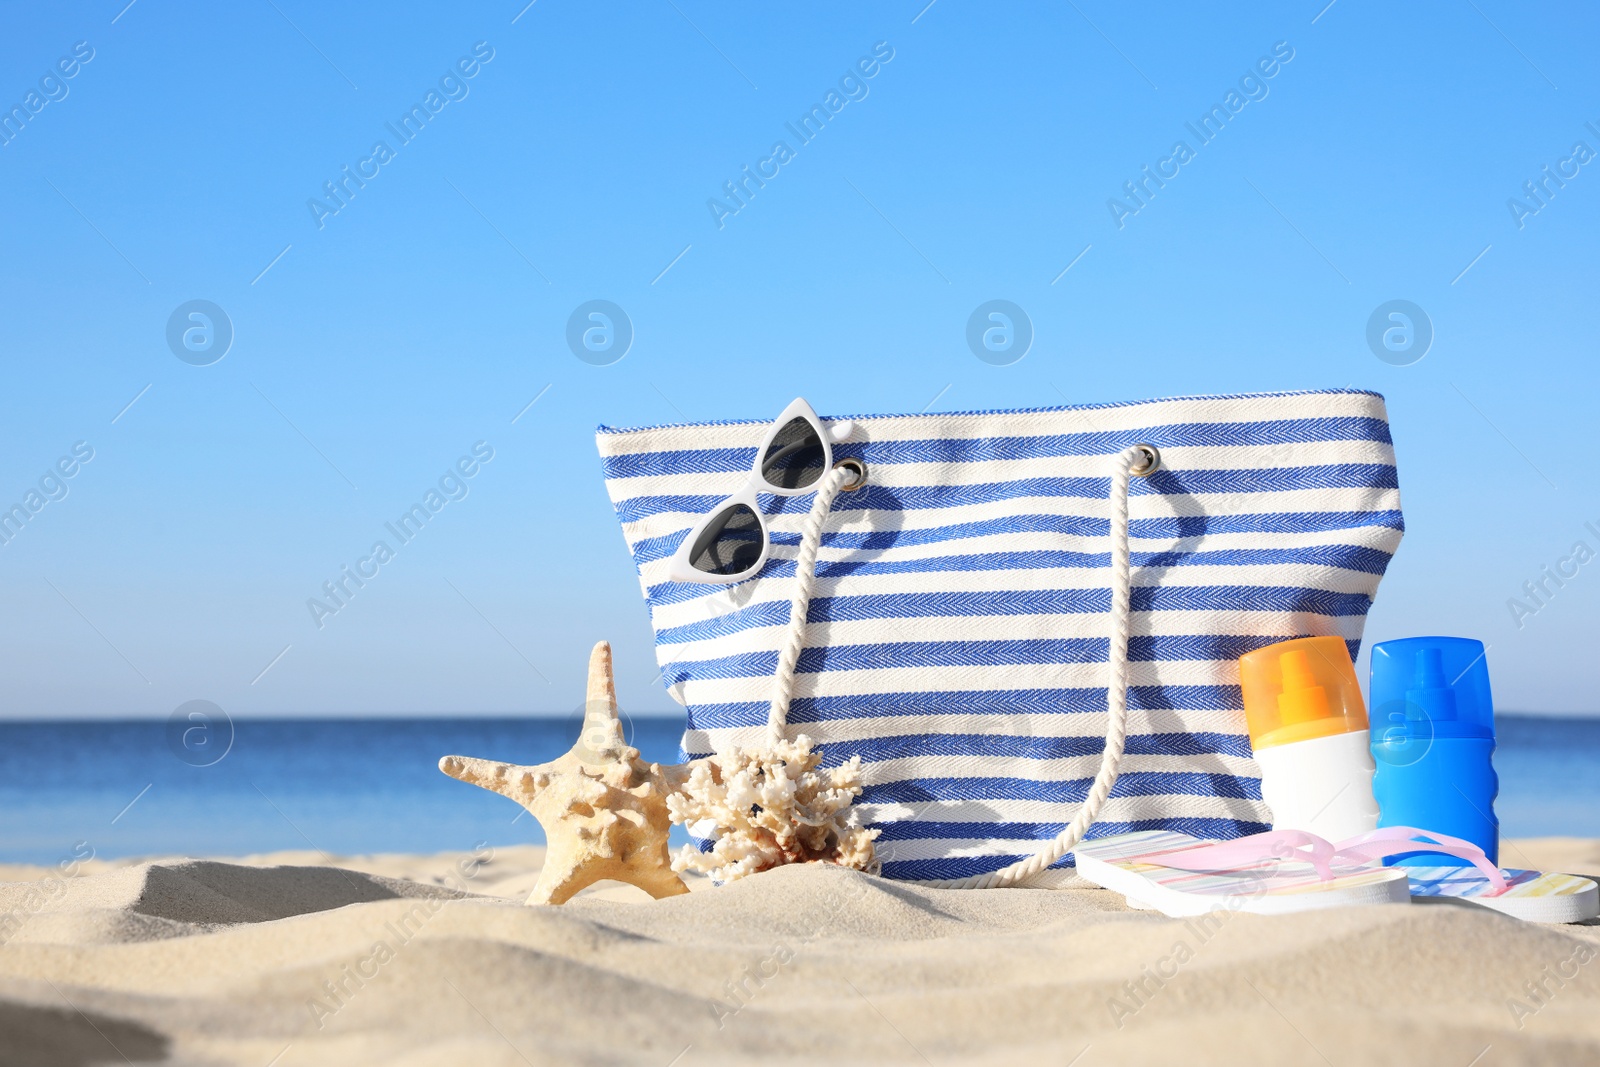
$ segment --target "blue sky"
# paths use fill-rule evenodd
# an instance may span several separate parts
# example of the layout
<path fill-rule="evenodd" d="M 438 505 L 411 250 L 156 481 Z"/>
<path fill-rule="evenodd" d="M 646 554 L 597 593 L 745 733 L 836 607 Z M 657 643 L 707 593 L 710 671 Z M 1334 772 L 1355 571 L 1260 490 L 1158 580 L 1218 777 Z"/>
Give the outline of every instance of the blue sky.
<path fill-rule="evenodd" d="M 1 504 L 55 494 L 0 551 L 0 717 L 159 715 L 199 698 L 236 713 L 567 712 L 581 702 L 585 655 L 597 638 L 617 644 L 623 702 L 637 713 L 672 709 L 655 684 L 647 616 L 595 459 L 593 427 L 773 415 L 798 394 L 826 413 L 1020 406 L 1353 385 L 1388 396 L 1409 529 L 1370 618 L 1368 640 L 1444 631 L 1487 640 L 1501 707 L 1598 712 L 1600 563 L 1576 563 L 1575 541 L 1600 551 L 1600 479 L 1592 465 L 1600 166 L 1573 148 L 1599 149 L 1600 75 L 1591 55 L 1600 13 L 1573 3 L 1528 12 L 1499 0 L 1382 5 L 1354 0 L 1203 10 L 1187 5 L 905 3 L 774 9 L 698 2 L 319 5 L 287 0 L 218 5 L 119 1 L 13 7 L 0 16 L 0 106 L 25 108 L 0 149 Z M 465 456 L 475 473 L 449 482 L 449 504 L 320 630 L 305 605 Z M 997 298 L 1021 306 L 1035 330 L 1029 354 L 1007 367 L 978 360 L 964 341 L 971 310 Z M 1423 308 L 1435 335 L 1424 359 L 1402 367 L 1376 358 L 1365 337 L 1373 309 L 1399 298 Z M 565 342 L 569 315 L 591 299 L 621 306 L 635 333 L 625 359 L 604 366 L 578 359 Z M 201 367 L 168 346 L 168 318 L 196 299 L 221 307 L 234 333 L 225 357 Z M 1522 619 L 1506 603 L 1564 558 L 1573 576 Z M 707 206 L 747 166 L 777 171 L 735 214 Z M 834 90 L 846 101 L 824 131 L 803 145 L 787 129 Z M 1203 147 L 1187 128 L 1233 91 L 1245 102 Z M 1144 166 L 1178 168 L 1142 205 L 1122 192 Z M 432 91 L 437 113 L 406 143 L 389 129 Z M 323 191 L 348 169 L 369 175 L 341 205 Z M 1162 164 L 1181 138 L 1194 158 Z"/>

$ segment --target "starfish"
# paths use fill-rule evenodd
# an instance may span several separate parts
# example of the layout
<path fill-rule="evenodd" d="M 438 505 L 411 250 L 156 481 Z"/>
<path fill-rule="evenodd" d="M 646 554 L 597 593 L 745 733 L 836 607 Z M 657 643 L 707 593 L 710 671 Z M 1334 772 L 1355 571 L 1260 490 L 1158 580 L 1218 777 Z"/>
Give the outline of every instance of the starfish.
<path fill-rule="evenodd" d="M 682 787 L 694 764 L 665 766 L 640 760 L 638 750 L 626 744 L 618 715 L 610 645 L 602 641 L 595 646 L 590 657 L 584 724 L 579 739 L 568 753 L 549 763 L 527 766 L 449 755 L 439 761 L 442 773 L 509 797 L 523 806 L 542 825 L 548 841 L 545 863 L 527 903 L 560 905 L 597 880 L 612 879 L 638 886 L 656 899 L 687 893 L 688 888 L 671 867 L 667 845 L 670 826 L 667 796 Z"/>

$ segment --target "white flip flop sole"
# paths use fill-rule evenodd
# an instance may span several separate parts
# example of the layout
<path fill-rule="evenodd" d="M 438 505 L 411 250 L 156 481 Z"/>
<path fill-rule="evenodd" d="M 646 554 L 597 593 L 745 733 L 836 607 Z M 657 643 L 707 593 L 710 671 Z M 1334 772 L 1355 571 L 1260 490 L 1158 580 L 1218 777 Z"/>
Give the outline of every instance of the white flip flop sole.
<path fill-rule="evenodd" d="M 1491 909 L 1522 920 L 1536 923 L 1559 924 L 1578 922 L 1600 916 L 1600 885 L 1591 879 L 1572 875 L 1513 869 L 1503 869 L 1509 888 L 1502 894 L 1491 896 L 1492 887 L 1485 876 L 1473 866 L 1392 867 L 1405 872 L 1411 884 L 1411 899 L 1419 903 L 1463 902 Z"/>
<path fill-rule="evenodd" d="M 1407 902 L 1412 897 L 1405 868 L 1367 865 L 1336 871 L 1333 880 L 1323 881 L 1310 863 L 1297 860 L 1275 860 L 1247 869 L 1200 873 L 1164 866 L 1158 858 L 1144 860 L 1148 855 L 1207 844 L 1190 836 L 1168 831 L 1139 831 L 1079 843 L 1073 850 L 1079 874 L 1089 881 L 1124 895 L 1131 906 L 1158 910 L 1171 917 L 1197 917 L 1221 909 L 1271 915 L 1335 907 Z"/>

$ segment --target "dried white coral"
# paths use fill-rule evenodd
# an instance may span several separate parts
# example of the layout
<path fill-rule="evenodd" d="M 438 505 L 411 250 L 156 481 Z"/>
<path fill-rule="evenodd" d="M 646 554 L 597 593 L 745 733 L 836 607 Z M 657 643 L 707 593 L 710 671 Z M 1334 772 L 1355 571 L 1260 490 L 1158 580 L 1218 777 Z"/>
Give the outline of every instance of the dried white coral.
<path fill-rule="evenodd" d="M 791 741 L 776 738 L 767 749 L 737 749 L 696 762 L 684 786 L 666 799 L 673 823 L 712 823 L 713 848 L 706 854 L 687 844 L 672 861 L 673 870 L 695 869 L 724 883 L 783 864 L 823 861 L 876 874 L 879 866 L 873 843 L 881 831 L 862 827 L 850 806 L 862 790 L 859 756 L 832 770 L 817 771 L 823 755 L 804 734 Z"/>

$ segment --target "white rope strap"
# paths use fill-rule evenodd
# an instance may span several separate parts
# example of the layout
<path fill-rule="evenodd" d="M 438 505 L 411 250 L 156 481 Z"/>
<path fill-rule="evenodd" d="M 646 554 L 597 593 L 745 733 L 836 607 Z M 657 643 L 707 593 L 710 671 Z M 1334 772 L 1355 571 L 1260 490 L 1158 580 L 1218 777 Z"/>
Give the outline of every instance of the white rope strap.
<path fill-rule="evenodd" d="M 1092 786 L 1072 822 L 1049 844 L 1026 859 L 985 875 L 934 883 L 943 888 L 979 889 L 1012 887 L 1022 884 L 1054 864 L 1079 843 L 1096 818 L 1117 779 L 1125 746 L 1128 673 L 1128 645 L 1131 611 L 1131 581 L 1128 495 L 1130 476 L 1137 466 L 1142 474 L 1152 473 L 1158 460 L 1150 446 L 1135 445 L 1117 455 L 1113 468 L 1109 495 L 1111 563 L 1107 701 L 1108 721 L 1102 759 Z"/>
<path fill-rule="evenodd" d="M 804 643 L 809 607 L 816 581 L 815 568 L 824 526 L 836 498 L 852 480 L 854 473 L 846 467 L 834 466 L 823 477 L 801 533 L 800 549 L 796 559 L 795 587 L 791 603 L 787 642 L 780 651 L 774 678 L 774 689 L 769 711 L 769 732 L 772 742 L 783 740 L 793 693 L 794 674 Z"/>
<path fill-rule="evenodd" d="M 1128 492 L 1131 474 L 1148 475 L 1159 467 L 1159 453 L 1150 445 L 1133 445 L 1117 455 L 1113 467 L 1109 494 L 1111 562 L 1107 700 L 1108 723 L 1101 763 L 1089 793 L 1069 826 L 1037 853 L 1000 870 L 968 878 L 923 883 L 942 888 L 975 889 L 1019 886 L 1057 862 L 1079 843 L 1096 818 L 1117 779 L 1125 744 L 1131 595 Z M 804 526 L 796 566 L 795 592 L 791 604 L 788 640 L 780 652 L 769 716 L 769 728 L 774 740 L 783 738 L 792 696 L 795 667 L 803 647 L 810 599 L 815 586 L 815 565 L 824 525 L 835 499 L 852 475 L 837 466 L 824 477 Z"/>

